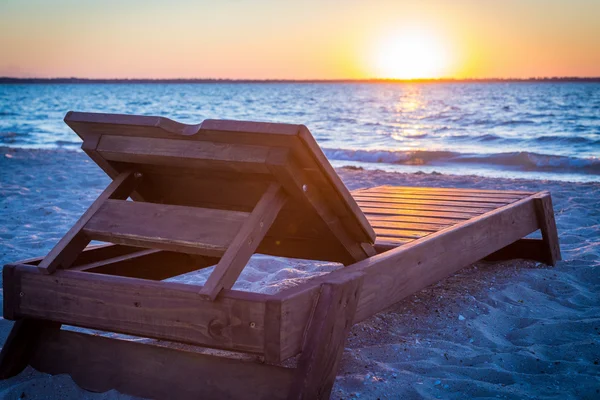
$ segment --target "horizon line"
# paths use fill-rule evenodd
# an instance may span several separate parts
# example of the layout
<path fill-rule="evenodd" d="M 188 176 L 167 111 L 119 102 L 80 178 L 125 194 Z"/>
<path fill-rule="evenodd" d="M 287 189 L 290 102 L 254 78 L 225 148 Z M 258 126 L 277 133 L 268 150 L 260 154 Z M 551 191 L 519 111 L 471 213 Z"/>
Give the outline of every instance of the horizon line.
<path fill-rule="evenodd" d="M 85 78 L 71 77 L 67 78 L 63 77 L 51 78 L 20 78 L 16 77 L 0 76 L 0 84 L 13 83 L 127 83 L 454 83 L 472 83 L 503 82 L 507 83 L 518 82 L 585 82 L 600 83 L 600 76 L 591 77 L 566 76 L 546 77 L 510 78 L 428 78 L 406 79 L 380 78 L 346 79 L 257 79 L 235 78 Z"/>

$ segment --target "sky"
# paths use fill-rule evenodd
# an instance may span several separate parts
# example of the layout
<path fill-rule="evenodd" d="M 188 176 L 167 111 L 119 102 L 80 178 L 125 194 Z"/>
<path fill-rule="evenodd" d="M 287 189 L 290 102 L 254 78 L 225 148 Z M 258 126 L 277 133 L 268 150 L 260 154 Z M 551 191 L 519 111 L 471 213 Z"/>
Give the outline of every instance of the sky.
<path fill-rule="evenodd" d="M 24 77 L 136 78 L 314 79 L 417 78 L 519 78 L 565 76 L 600 76 L 600 0 L 422 0 L 418 1 L 350 0 L 170 0 L 166 1 L 146 0 L 0 0 L 0 76 Z"/>

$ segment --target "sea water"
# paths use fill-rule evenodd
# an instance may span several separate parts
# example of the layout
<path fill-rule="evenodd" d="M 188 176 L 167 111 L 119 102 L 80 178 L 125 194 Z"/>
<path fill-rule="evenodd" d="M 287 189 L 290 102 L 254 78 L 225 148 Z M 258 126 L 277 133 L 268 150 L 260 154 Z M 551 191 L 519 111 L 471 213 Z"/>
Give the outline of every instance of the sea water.
<path fill-rule="evenodd" d="M 112 84 L 0 84 L 0 146 L 36 148 L 80 148 L 81 142 L 62 120 L 68 110 L 164 116 L 183 123 L 196 124 L 207 118 L 281 122 L 306 124 L 334 166 L 350 166 L 394 171 L 457 174 L 579 181 L 600 181 L 600 83 L 495 82 L 491 83 L 298 83 Z"/>

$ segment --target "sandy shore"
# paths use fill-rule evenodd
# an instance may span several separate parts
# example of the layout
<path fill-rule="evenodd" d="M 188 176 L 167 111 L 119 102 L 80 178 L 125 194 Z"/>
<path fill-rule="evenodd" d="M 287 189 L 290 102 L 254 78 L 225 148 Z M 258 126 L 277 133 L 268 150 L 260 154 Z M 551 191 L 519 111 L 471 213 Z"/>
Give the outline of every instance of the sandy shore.
<path fill-rule="evenodd" d="M 492 398 L 515 399 L 594 399 L 600 397 L 600 184 L 515 180 L 433 174 L 398 174 L 340 168 L 338 172 L 351 189 L 387 184 L 414 186 L 466 187 L 488 189 L 551 190 L 553 197 L 564 260 L 553 269 L 533 262 L 516 261 L 493 264 L 476 264 L 353 327 L 346 345 L 341 368 L 331 397 L 335 399 Z M 0 148 L 0 264 L 45 254 L 68 229 L 110 180 L 81 152 L 7 149 Z M 235 288 L 244 290 L 273 292 L 337 268 L 337 264 L 282 260 L 259 256 L 253 258 Z M 0 383 L 0 397 L 7 399 L 131 399 L 115 391 L 95 395 L 79 389 L 67 376 L 49 377 L 29 368 L 19 376 Z M 175 278 L 185 283 L 201 283 L 209 271 Z M 11 327 L 10 321 L 0 320 L 0 339 L 3 343 Z"/>

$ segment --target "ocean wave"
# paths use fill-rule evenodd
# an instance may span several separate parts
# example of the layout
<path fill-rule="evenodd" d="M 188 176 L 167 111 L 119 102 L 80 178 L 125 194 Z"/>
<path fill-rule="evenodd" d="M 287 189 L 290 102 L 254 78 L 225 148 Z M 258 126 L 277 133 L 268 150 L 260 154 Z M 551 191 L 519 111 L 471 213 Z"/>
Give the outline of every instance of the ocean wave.
<path fill-rule="evenodd" d="M 333 149 L 324 148 L 327 157 L 331 160 L 360 162 L 367 163 L 379 163 L 403 165 L 438 165 L 469 164 L 489 165 L 507 169 L 527 171 L 579 172 L 589 174 L 600 175 L 600 158 L 581 158 L 525 152 L 516 152 L 485 154 L 462 153 L 446 151 L 400 151 Z"/>

